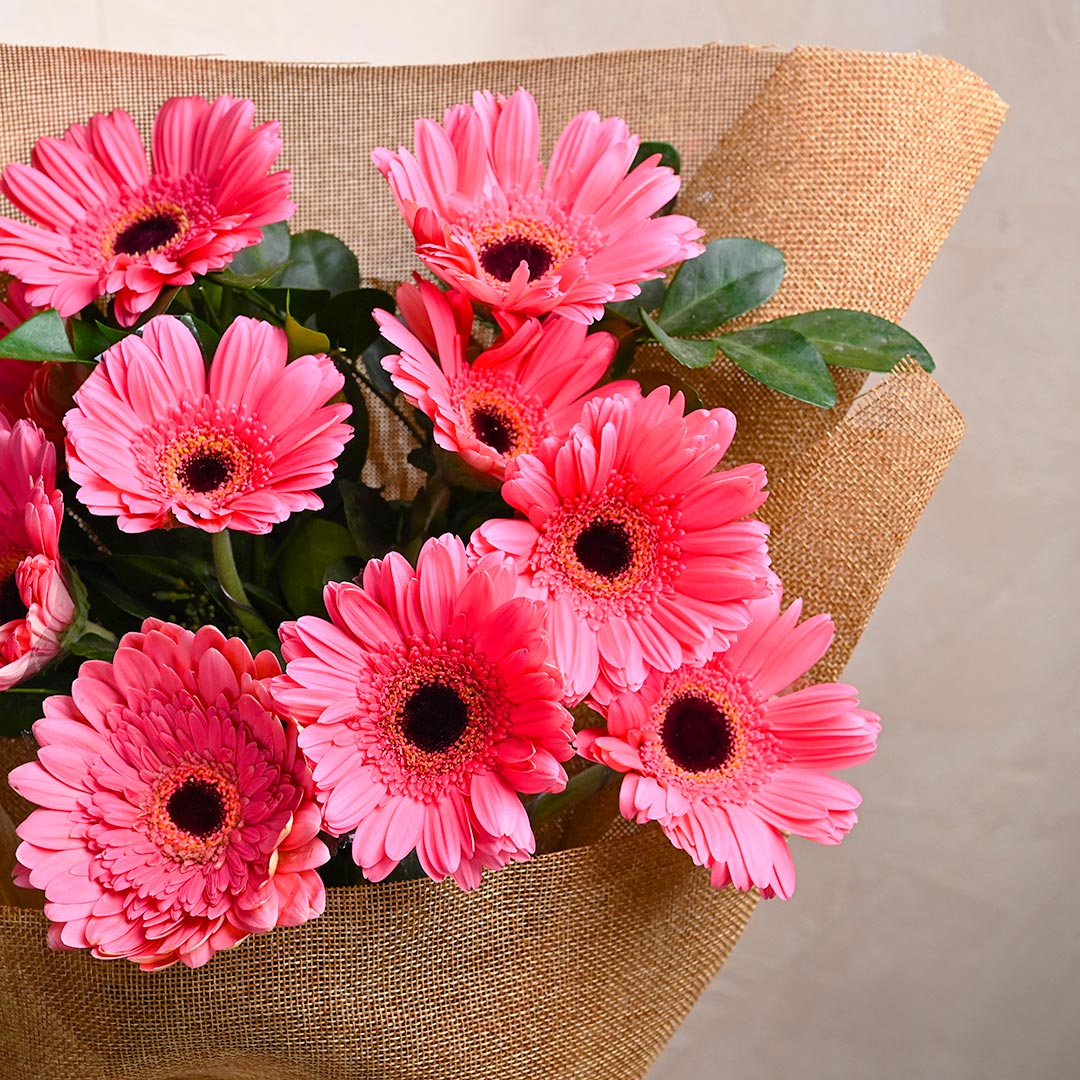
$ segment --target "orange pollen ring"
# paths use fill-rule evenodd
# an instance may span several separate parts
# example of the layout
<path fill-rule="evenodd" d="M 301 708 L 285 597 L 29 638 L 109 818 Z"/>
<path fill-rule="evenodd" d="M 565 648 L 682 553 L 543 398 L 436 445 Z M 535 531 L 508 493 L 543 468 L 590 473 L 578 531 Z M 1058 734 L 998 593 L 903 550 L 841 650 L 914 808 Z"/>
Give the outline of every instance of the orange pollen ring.
<path fill-rule="evenodd" d="M 655 529 L 646 517 L 626 506 L 610 505 L 601 507 L 572 521 L 559 537 L 555 547 L 556 557 L 572 584 L 592 595 L 620 595 L 633 591 L 651 573 L 653 560 L 650 556 L 656 542 Z M 581 538 L 594 532 L 600 535 L 606 528 L 625 551 L 625 566 L 616 572 L 604 572 L 586 565 L 582 560 Z"/>
<path fill-rule="evenodd" d="M 197 427 L 183 432 L 163 447 L 158 456 L 159 475 L 169 495 L 207 496 L 220 501 L 243 491 L 251 479 L 254 471 L 253 454 L 247 445 L 231 433 L 208 427 Z"/>
<path fill-rule="evenodd" d="M 158 218 L 170 219 L 174 226 L 173 232 L 162 242 L 140 251 L 138 255 L 144 255 L 164 250 L 187 231 L 190 223 L 187 213 L 180 204 L 169 202 L 160 202 L 138 208 L 122 215 L 108 225 L 102 236 L 102 251 L 105 258 L 110 258 L 116 254 L 117 239 L 129 230 Z"/>
<path fill-rule="evenodd" d="M 241 812 L 241 801 L 234 781 L 207 763 L 184 763 L 160 776 L 152 791 L 149 802 L 144 812 L 148 833 L 168 855 L 182 861 L 207 862 L 215 856 L 223 843 L 240 822 Z M 177 824 L 170 809 L 170 803 L 180 790 L 193 786 L 202 786 L 214 792 L 220 804 L 214 809 L 220 814 L 220 823 L 213 831 L 202 834 L 190 832 Z"/>
<path fill-rule="evenodd" d="M 530 279 L 534 279 L 561 263 L 574 254 L 576 245 L 569 238 L 550 223 L 532 218 L 512 218 L 507 220 L 491 222 L 473 229 L 471 238 L 487 276 L 504 283 L 510 279 L 510 275 L 517 267 L 517 261 L 512 267 L 506 266 L 507 274 L 491 272 L 490 264 L 493 257 L 497 259 L 503 251 L 532 249 L 545 257 L 545 264 L 542 269 L 530 267 Z"/>
<path fill-rule="evenodd" d="M 653 714 L 659 721 L 657 728 L 657 750 L 663 757 L 667 771 L 695 785 L 709 787 L 738 775 L 746 765 L 752 753 L 752 746 L 747 726 L 741 719 L 738 709 L 728 696 L 716 687 L 704 682 L 685 681 L 679 684 L 663 696 L 654 708 Z M 671 757 L 663 747 L 663 725 L 669 709 L 678 702 L 686 699 L 698 699 L 714 705 L 726 720 L 729 749 L 722 764 L 715 768 L 695 770 L 684 768 Z"/>
<path fill-rule="evenodd" d="M 508 459 L 533 449 L 535 441 L 534 432 L 523 409 L 500 392 L 484 389 L 473 389 L 465 394 L 464 409 L 474 436 L 478 440 Z"/>
<path fill-rule="evenodd" d="M 415 774 L 445 774 L 454 772 L 482 753 L 489 740 L 494 717 L 490 695 L 467 667 L 447 658 L 433 657 L 425 658 L 412 658 L 409 667 L 383 689 L 383 738 L 401 767 Z M 410 739 L 407 706 L 415 693 L 429 686 L 441 686 L 452 692 L 460 702 L 467 718 L 464 728 L 451 744 L 440 750 L 428 750 Z"/>

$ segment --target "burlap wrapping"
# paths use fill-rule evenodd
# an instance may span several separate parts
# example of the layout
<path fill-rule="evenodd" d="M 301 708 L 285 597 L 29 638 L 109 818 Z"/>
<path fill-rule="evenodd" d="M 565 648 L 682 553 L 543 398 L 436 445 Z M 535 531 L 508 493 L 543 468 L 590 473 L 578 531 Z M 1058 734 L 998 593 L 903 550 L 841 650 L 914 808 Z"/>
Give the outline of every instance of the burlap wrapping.
<path fill-rule="evenodd" d="M 754 905 L 754 896 L 711 890 L 706 876 L 658 832 L 610 822 L 610 791 L 597 810 L 563 823 L 549 853 L 490 876 L 475 895 L 428 881 L 331 890 L 327 913 L 311 925 L 250 940 L 200 970 L 142 974 L 129 964 L 47 951 L 40 912 L 0 906 L 0 1079 L 8 1080 L 359 1080 L 561 1076 L 603 1079 L 641 1077 L 733 947 Z M 624 116 L 635 131 L 680 146 L 688 182 L 682 207 L 716 235 L 749 235 L 778 244 L 789 259 L 786 284 L 755 320 L 819 307 L 848 306 L 899 319 L 951 226 L 991 146 L 1005 107 L 983 82 L 953 62 L 929 57 L 798 49 L 791 53 L 712 44 L 699 48 L 443 67 L 298 66 L 0 46 L 6 89 L 0 100 L 0 162 L 26 159 L 33 141 L 98 111 L 126 107 L 145 130 L 161 100 L 180 93 L 231 93 L 254 98 L 261 118 L 281 118 L 299 211 L 295 225 L 335 231 L 353 247 L 369 280 L 398 281 L 414 268 L 408 236 L 368 156 L 372 146 L 410 143 L 413 117 L 434 116 L 478 87 L 507 92 L 523 84 L 538 97 L 547 145 L 572 113 L 586 107 Z M 837 371 L 842 405 L 830 414 L 770 394 L 723 360 L 694 378 L 706 401 L 734 408 L 741 422 L 733 457 L 767 464 L 773 491 L 763 513 L 773 528 L 773 556 L 789 592 L 837 618 L 839 641 L 815 674 L 832 678 L 842 669 L 907 539 L 963 433 L 962 418 L 931 378 L 915 368 L 888 377 L 851 407 L 863 376 Z M 369 477 L 408 490 L 390 427 L 378 426 Z M 0 840 L 11 864 L 11 819 L 22 812 L 8 790 Z M 22 744 L 8 740 L 3 756 L 22 757 Z M 24 900 L 5 884 L 3 898 L 13 906 Z"/>

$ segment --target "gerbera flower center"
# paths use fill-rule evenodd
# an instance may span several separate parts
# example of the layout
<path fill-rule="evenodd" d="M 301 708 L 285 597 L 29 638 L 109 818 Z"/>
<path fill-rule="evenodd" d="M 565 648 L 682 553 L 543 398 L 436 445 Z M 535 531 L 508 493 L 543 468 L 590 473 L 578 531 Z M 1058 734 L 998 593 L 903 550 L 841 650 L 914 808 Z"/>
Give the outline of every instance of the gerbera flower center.
<path fill-rule="evenodd" d="M 474 230 L 472 235 L 481 267 L 492 278 L 501 283 L 509 283 L 523 261 L 527 266 L 530 281 L 536 280 L 574 253 L 574 246 L 566 236 L 549 221 L 528 217 L 491 222 Z"/>
<path fill-rule="evenodd" d="M 437 798 L 449 787 L 463 788 L 472 772 L 490 767 L 495 752 L 493 747 L 503 731 L 509 706 L 503 681 L 495 666 L 475 653 L 465 641 L 441 642 L 434 639 L 411 638 L 382 656 L 378 667 L 384 669 L 358 687 L 361 715 L 370 718 L 361 727 L 361 740 L 373 765 L 381 772 L 390 790 L 409 793 L 412 797 Z"/>
<path fill-rule="evenodd" d="M 177 470 L 177 475 L 183 485 L 193 492 L 208 493 L 221 487 L 231 479 L 236 464 L 219 449 L 199 448 L 181 463 Z"/>
<path fill-rule="evenodd" d="M 510 418 L 493 406 L 487 405 L 474 410 L 470 418 L 474 433 L 478 439 L 502 455 L 506 455 L 514 448 L 516 432 Z"/>
<path fill-rule="evenodd" d="M 455 383 L 452 392 L 452 402 L 465 422 L 458 425 L 462 430 L 467 426 L 475 439 L 506 460 L 532 451 L 550 431 L 545 406 L 535 395 L 524 393 L 515 379 L 503 373 L 470 371 Z"/>
<path fill-rule="evenodd" d="M 166 811 L 169 817 L 178 828 L 200 839 L 205 839 L 220 829 L 226 818 L 225 800 L 218 785 L 206 779 L 190 778 L 172 793 L 166 805 Z"/>
<path fill-rule="evenodd" d="M 177 236 L 181 230 L 181 223 L 170 213 L 154 213 L 141 220 L 135 222 L 120 231 L 113 242 L 113 250 L 115 254 L 125 254 L 133 256 L 139 256 L 162 248 Z"/>
<path fill-rule="evenodd" d="M 581 617 L 601 622 L 613 618 L 631 617 L 648 609 L 657 595 L 663 591 L 681 567 L 678 514 L 670 499 L 656 496 L 645 498 L 633 480 L 617 475 L 611 478 L 603 494 L 582 494 L 560 507 L 549 519 L 536 549 L 534 582 L 557 595 L 567 594 Z"/>
<path fill-rule="evenodd" d="M 454 745 L 465 731 L 469 721 L 468 708 L 453 688 L 437 683 L 421 686 L 410 695 L 402 710 L 402 734 L 412 743 L 427 752 L 442 752 Z"/>
<path fill-rule="evenodd" d="M 509 282 L 523 260 L 527 264 L 530 281 L 540 277 L 549 270 L 554 260 L 552 253 L 547 248 L 527 237 L 511 237 L 490 246 L 481 253 L 480 261 L 486 272 L 503 282 Z"/>
<path fill-rule="evenodd" d="M 242 491 L 251 482 L 256 463 L 252 452 L 245 442 L 230 431 L 201 426 L 181 433 L 163 447 L 159 459 L 160 474 L 166 490 L 171 494 L 206 496 L 223 499 Z"/>
<path fill-rule="evenodd" d="M 679 697 L 667 707 L 661 732 L 661 738 L 664 749 L 675 764 L 689 772 L 699 772 L 722 767 L 731 756 L 733 745 L 731 721 L 715 701 L 699 697 Z"/>
<path fill-rule="evenodd" d="M 235 780 L 229 773 L 229 767 L 197 761 L 185 761 L 162 773 L 154 784 L 145 813 L 148 835 L 159 844 L 166 855 L 181 862 L 207 862 L 216 858 L 222 846 L 240 823 L 242 804 Z"/>
<path fill-rule="evenodd" d="M 596 519 L 581 531 L 574 542 L 574 552 L 582 566 L 588 570 L 610 580 L 627 571 L 633 561 L 634 547 L 629 531 L 623 523 L 604 519 Z"/>
<path fill-rule="evenodd" d="M 121 255 L 138 258 L 154 252 L 165 251 L 180 237 L 187 233 L 192 224 L 192 217 L 188 210 L 200 210 L 204 200 L 185 198 L 196 193 L 186 191 L 183 184 L 172 181 L 175 191 L 169 191 L 165 181 L 152 181 L 150 185 L 129 193 L 120 203 L 106 210 L 99 224 L 101 251 L 106 259 Z"/>

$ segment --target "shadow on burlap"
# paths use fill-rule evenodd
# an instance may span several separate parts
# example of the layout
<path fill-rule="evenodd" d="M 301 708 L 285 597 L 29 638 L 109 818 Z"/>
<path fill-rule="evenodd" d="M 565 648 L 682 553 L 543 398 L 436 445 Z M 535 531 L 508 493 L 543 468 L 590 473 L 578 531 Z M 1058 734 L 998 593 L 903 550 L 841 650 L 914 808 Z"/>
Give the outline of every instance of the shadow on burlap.
<path fill-rule="evenodd" d="M 46 949 L 44 916 L 10 885 L 0 886 L 0 1080 L 432 1080 L 436 1078 L 640 1078 L 726 959 L 752 912 L 755 896 L 710 889 L 707 874 L 670 846 L 657 828 L 636 829 L 613 817 L 614 787 L 544 836 L 546 853 L 493 875 L 474 894 L 427 881 L 331 890 L 325 916 L 308 925 L 251 939 L 197 971 L 140 972 L 132 965 Z M 1005 107 L 980 79 L 953 62 L 930 57 L 798 49 L 791 53 L 715 45 L 698 48 L 442 67 L 297 66 L 0 46 L 8 86 L 0 103 L 0 161 L 26 160 L 32 143 L 98 111 L 126 107 L 146 131 L 159 103 L 171 95 L 233 93 L 255 99 L 260 119 L 281 118 L 299 212 L 292 227 L 334 231 L 358 252 L 362 271 L 377 281 L 403 280 L 415 267 L 407 232 L 367 155 L 374 146 L 410 143 L 413 117 L 434 116 L 480 87 L 508 93 L 523 84 L 539 99 L 547 147 L 569 117 L 584 107 L 623 116 L 641 136 L 680 146 L 687 184 L 679 209 L 696 216 L 713 236 L 752 236 L 778 245 L 788 258 L 786 283 L 754 321 L 821 307 L 853 307 L 900 319 L 959 211 L 993 141 Z M 707 404 L 732 407 L 741 424 L 731 457 L 766 463 L 772 495 L 761 512 L 773 529 L 772 552 L 789 597 L 803 595 L 810 611 L 831 611 L 839 626 L 836 645 L 814 674 L 831 679 L 843 668 L 912 530 L 963 433 L 962 417 L 929 376 L 908 366 L 857 400 L 863 376 L 837 370 L 841 404 L 829 414 L 767 392 L 723 360 L 692 377 Z M 367 479 L 406 493 L 415 484 L 386 418 L 376 417 Z M 12 861 L 12 825 L 26 810 L 7 788 L 0 817 L 1 874 Z M 23 742 L 9 739 L 1 754 L 12 763 L 27 753 Z"/>

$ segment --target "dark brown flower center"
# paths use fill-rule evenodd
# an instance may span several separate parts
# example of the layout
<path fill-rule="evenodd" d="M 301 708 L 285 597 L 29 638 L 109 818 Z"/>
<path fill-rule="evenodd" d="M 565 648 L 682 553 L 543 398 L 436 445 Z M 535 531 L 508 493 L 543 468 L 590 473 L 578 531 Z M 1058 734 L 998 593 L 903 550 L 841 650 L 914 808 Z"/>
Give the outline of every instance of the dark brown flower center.
<path fill-rule="evenodd" d="M 221 828 L 226 819 L 225 801 L 218 786 L 210 781 L 198 778 L 192 778 L 187 780 L 171 794 L 167 802 L 166 811 L 173 824 L 179 829 L 199 839 L 207 839 Z"/>
<path fill-rule="evenodd" d="M 234 461 L 226 454 L 216 449 L 204 448 L 195 451 L 181 463 L 177 470 L 177 479 L 189 492 L 204 494 L 215 491 L 228 483 L 233 478 Z"/>
<path fill-rule="evenodd" d="M 703 698 L 688 696 L 674 700 L 666 711 L 661 733 L 662 744 L 670 759 L 678 766 L 688 771 L 698 772 L 721 767 L 731 754 L 732 744 L 730 721 L 721 708 L 713 701 Z"/>
<path fill-rule="evenodd" d="M 552 253 L 544 246 L 529 237 L 511 236 L 488 245 L 480 255 L 480 262 L 486 272 L 499 281 L 509 282 L 522 261 L 527 262 L 530 281 L 540 277 L 550 269 L 554 261 Z"/>
<path fill-rule="evenodd" d="M 515 444 L 516 430 L 506 416 L 492 406 L 483 406 L 472 412 L 471 423 L 476 438 L 502 455 L 509 453 Z"/>
<path fill-rule="evenodd" d="M 630 567 L 634 553 L 631 538 L 625 526 L 619 522 L 602 519 L 595 519 L 579 533 L 574 543 L 574 552 L 581 565 L 586 569 L 609 579 L 617 577 Z"/>
<path fill-rule="evenodd" d="M 440 752 L 448 749 L 464 734 L 469 722 L 468 709 L 457 693 L 451 688 L 439 683 L 432 683 L 421 687 L 411 694 L 404 706 L 402 720 L 402 733 L 406 739 L 422 750 L 429 752 Z"/>
<path fill-rule="evenodd" d="M 0 625 L 13 620 L 25 619 L 29 611 L 23 602 L 19 592 L 16 574 L 13 569 L 0 579 Z"/>
<path fill-rule="evenodd" d="M 137 221 L 123 230 L 116 236 L 113 246 L 115 253 L 138 256 L 159 248 L 171 241 L 180 232 L 180 224 L 173 216 L 163 213 L 158 213 Z"/>

